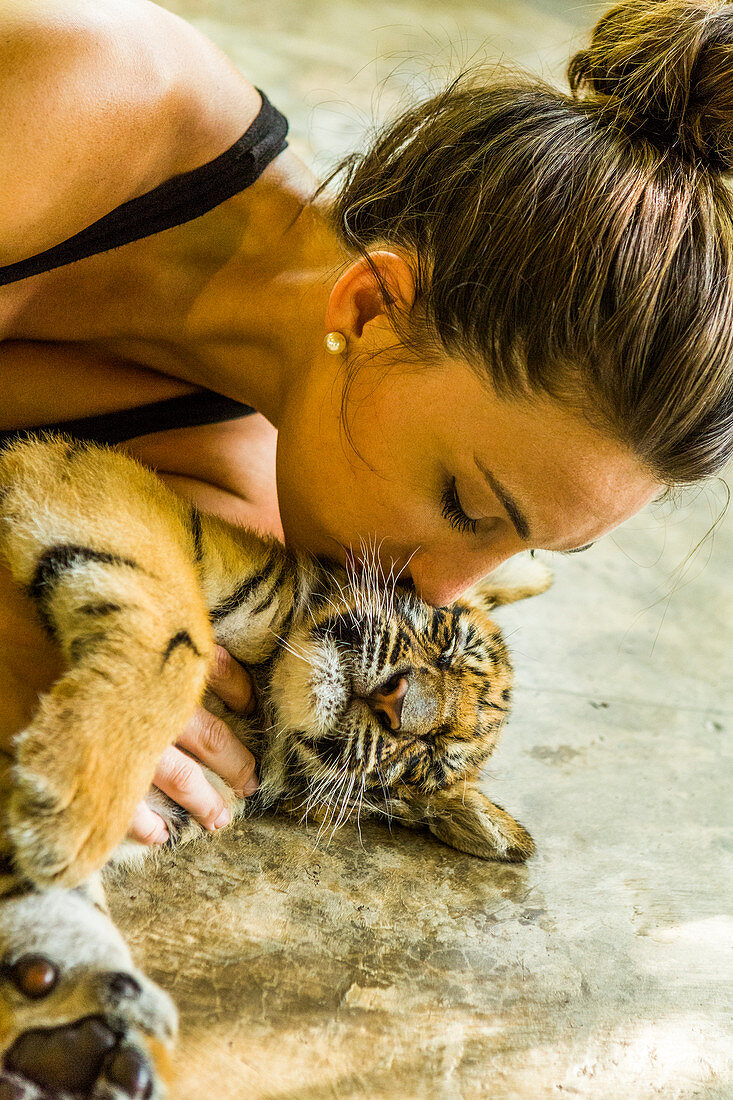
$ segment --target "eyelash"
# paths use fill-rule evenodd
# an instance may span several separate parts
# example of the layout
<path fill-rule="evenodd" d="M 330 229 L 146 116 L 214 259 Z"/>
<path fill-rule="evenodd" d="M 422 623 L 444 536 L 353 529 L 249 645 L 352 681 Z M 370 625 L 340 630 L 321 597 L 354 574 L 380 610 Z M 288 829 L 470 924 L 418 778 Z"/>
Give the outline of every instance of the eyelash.
<path fill-rule="evenodd" d="M 441 495 L 442 507 L 441 511 L 443 516 L 453 528 L 462 532 L 470 531 L 473 535 L 477 532 L 478 520 L 467 516 L 461 505 L 456 486 L 456 478 L 452 477 L 450 481 L 445 487 Z"/>

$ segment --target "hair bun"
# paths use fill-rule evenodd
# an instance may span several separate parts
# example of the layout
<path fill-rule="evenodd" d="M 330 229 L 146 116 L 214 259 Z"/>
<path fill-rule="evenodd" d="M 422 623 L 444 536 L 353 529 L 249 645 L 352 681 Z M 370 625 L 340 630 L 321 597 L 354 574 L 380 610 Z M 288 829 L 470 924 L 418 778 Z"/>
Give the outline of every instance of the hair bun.
<path fill-rule="evenodd" d="M 590 47 L 576 54 L 569 64 L 568 77 L 574 97 L 596 104 L 603 113 L 611 111 L 614 121 L 630 136 L 641 136 L 660 149 L 673 149 L 686 160 L 715 172 L 733 172 L 733 8 L 716 0 L 625 0 L 601 18 L 594 29 Z"/>

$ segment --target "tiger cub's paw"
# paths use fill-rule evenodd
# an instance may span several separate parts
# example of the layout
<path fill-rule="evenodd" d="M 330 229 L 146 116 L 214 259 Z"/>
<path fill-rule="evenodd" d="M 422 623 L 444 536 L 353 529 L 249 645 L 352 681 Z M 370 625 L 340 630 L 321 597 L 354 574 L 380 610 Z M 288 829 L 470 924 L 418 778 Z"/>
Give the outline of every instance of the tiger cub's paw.
<path fill-rule="evenodd" d="M 29 909 L 30 929 L 27 936 L 22 932 L 20 907 L 14 917 L 16 932 L 0 966 L 0 1100 L 163 1100 L 167 1095 L 168 1051 L 176 1030 L 176 1012 L 168 996 L 131 965 L 128 953 L 113 926 L 100 914 L 88 913 L 84 899 L 52 891 L 47 902 L 41 894 L 19 903 Z"/>
<path fill-rule="evenodd" d="M 14 767 L 14 789 L 9 801 L 7 829 L 14 848 L 16 867 L 28 878 L 39 886 L 60 886 L 72 888 L 85 881 L 105 864 L 113 850 L 125 835 L 137 803 L 147 788 L 147 776 L 143 781 L 141 790 L 132 769 L 115 764 L 101 742 L 101 734 L 91 727 L 94 718 L 84 714 L 84 695 L 64 700 L 47 696 L 43 701 L 35 719 L 19 736 L 16 742 L 16 763 Z"/>
<path fill-rule="evenodd" d="M 445 843 L 459 850 L 483 859 L 517 863 L 525 861 L 534 854 L 535 846 L 532 837 L 524 827 L 503 809 L 492 802 L 476 788 L 460 784 L 457 792 L 449 788 L 434 795 L 431 800 L 427 821 L 430 831 Z"/>

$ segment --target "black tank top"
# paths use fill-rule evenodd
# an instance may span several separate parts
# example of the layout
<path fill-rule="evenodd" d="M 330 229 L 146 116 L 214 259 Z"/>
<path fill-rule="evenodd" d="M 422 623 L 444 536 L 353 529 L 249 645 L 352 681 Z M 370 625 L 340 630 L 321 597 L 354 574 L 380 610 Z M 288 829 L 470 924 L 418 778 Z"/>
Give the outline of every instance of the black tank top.
<path fill-rule="evenodd" d="M 197 168 L 169 179 L 145 194 L 127 201 L 67 240 L 35 256 L 0 268 L 0 286 L 8 284 L 110 250 L 195 219 L 251 185 L 275 157 L 287 147 L 288 121 L 270 102 L 262 90 L 257 88 L 262 100 L 260 111 L 244 134 L 227 150 L 213 160 Z M 32 431 L 51 430 L 64 431 L 75 439 L 112 444 L 152 432 L 224 421 L 252 414 L 256 411 L 252 407 L 213 392 L 204 390 L 109 413 L 22 429 L 0 430 L 0 445 L 21 437 Z"/>

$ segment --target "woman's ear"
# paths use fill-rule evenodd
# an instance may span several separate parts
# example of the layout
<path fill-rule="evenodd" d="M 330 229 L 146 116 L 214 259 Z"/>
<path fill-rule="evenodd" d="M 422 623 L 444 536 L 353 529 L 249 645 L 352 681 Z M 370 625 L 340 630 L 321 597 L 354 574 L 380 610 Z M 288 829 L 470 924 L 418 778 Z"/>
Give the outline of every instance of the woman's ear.
<path fill-rule="evenodd" d="M 534 853 L 535 847 L 532 838 L 523 826 L 474 787 L 468 784 L 459 783 L 454 786 L 431 796 L 426 816 L 426 822 L 431 832 L 446 844 L 463 852 L 485 859 L 512 862 L 523 862 Z"/>
<path fill-rule="evenodd" d="M 497 606 L 513 602 L 539 594 L 547 590 L 552 582 L 552 574 L 546 565 L 525 553 L 516 556 L 506 561 L 491 573 L 477 582 L 461 596 L 458 602 L 470 603 L 485 611 Z"/>
<path fill-rule="evenodd" d="M 385 292 L 397 308 L 406 314 L 410 312 L 416 295 L 416 281 L 414 272 L 406 256 L 396 250 L 375 249 L 369 251 L 370 263 L 363 257 L 356 258 L 340 276 L 332 289 L 324 321 L 327 328 L 344 332 L 352 345 L 355 338 L 361 338 L 366 325 L 373 323 L 388 325 L 388 316 L 385 301 Z M 379 272 L 379 280 L 374 271 Z"/>

